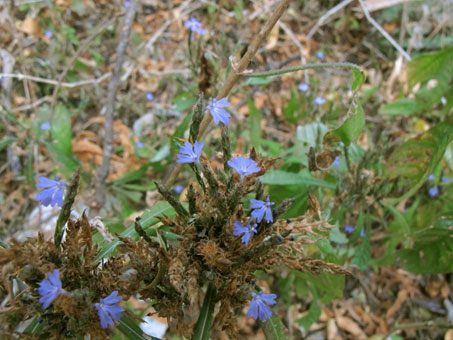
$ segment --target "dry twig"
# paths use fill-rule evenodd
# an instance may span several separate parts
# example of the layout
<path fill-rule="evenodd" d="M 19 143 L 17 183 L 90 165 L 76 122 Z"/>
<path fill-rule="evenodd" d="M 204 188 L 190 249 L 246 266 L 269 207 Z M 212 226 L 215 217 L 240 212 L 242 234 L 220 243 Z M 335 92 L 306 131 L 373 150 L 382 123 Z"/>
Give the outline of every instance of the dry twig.
<path fill-rule="evenodd" d="M 96 187 L 95 199 L 98 207 L 102 207 L 105 201 L 105 182 L 109 172 L 110 162 L 113 152 L 113 127 L 114 105 L 115 98 L 118 86 L 126 48 L 136 11 L 137 4 L 135 0 L 131 0 L 127 11 L 122 31 L 117 48 L 115 65 L 112 77 L 108 87 L 108 91 L 106 109 L 105 118 L 103 156 L 102 165 L 98 169 L 95 183 Z"/>

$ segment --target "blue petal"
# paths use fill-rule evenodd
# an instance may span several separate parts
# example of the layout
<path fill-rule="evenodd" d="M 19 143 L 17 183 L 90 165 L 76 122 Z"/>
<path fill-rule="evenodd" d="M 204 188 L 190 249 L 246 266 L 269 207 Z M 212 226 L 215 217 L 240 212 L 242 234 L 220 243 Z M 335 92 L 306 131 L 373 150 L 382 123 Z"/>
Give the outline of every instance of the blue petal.
<path fill-rule="evenodd" d="M 252 218 L 255 218 L 259 224 L 263 218 L 264 214 L 266 208 L 264 207 L 261 208 L 253 211 L 251 213 Z"/>
<path fill-rule="evenodd" d="M 260 208 L 264 206 L 265 204 L 265 202 L 260 200 L 252 199 L 250 200 L 251 204 L 251 208 L 254 209 Z"/>
<path fill-rule="evenodd" d="M 59 278 L 59 272 L 56 268 L 53 272 L 48 274 L 49 281 L 51 282 L 53 286 L 57 287 L 59 289 L 63 288 L 62 287 L 61 282 Z"/>
<path fill-rule="evenodd" d="M 118 296 L 118 291 L 113 291 L 109 296 L 105 298 L 100 300 L 101 302 L 101 303 L 109 305 L 115 304 L 121 301 L 122 299 L 122 297 L 120 296 Z"/>
<path fill-rule="evenodd" d="M 50 305 L 57 297 L 59 295 L 58 292 L 53 292 L 43 296 L 39 299 L 39 303 L 41 303 L 43 309 L 47 309 Z"/>
<path fill-rule="evenodd" d="M 101 327 L 104 329 L 108 327 L 114 325 L 113 321 L 104 309 L 102 308 L 101 307 L 99 303 L 96 303 L 95 306 L 98 312 L 98 315 L 100 319 Z"/>
<path fill-rule="evenodd" d="M 270 207 L 267 207 L 265 211 L 266 211 L 266 220 L 269 224 L 269 222 L 273 222 L 273 220 L 272 211 Z"/>
<path fill-rule="evenodd" d="M 38 182 L 36 185 L 41 188 L 49 188 L 55 186 L 59 184 L 59 182 L 51 179 L 49 179 L 45 177 L 40 176 L 39 178 L 38 176 Z"/>
<path fill-rule="evenodd" d="M 248 231 L 242 236 L 241 240 L 244 244 L 245 243 L 246 246 L 248 246 L 248 243 L 251 237 L 251 233 L 252 232 Z"/>
<path fill-rule="evenodd" d="M 252 299 L 249 310 L 248 311 L 247 316 L 249 317 L 253 317 L 256 321 L 258 317 L 258 307 L 257 303 L 255 299 Z"/>
<path fill-rule="evenodd" d="M 104 309 L 107 313 L 109 313 L 113 320 L 117 320 L 121 319 L 122 315 L 122 311 L 123 313 L 125 310 L 122 306 L 118 305 L 115 305 L 111 306 L 105 306 Z"/>
<path fill-rule="evenodd" d="M 227 97 L 225 97 L 221 99 L 216 102 L 215 106 L 218 108 L 226 107 L 230 106 L 230 102 L 229 104 Z"/>
<path fill-rule="evenodd" d="M 59 205 L 57 206 L 62 207 L 63 205 L 64 188 L 62 187 L 60 187 L 54 192 L 52 200 L 53 202 L 53 206 Z"/>
<path fill-rule="evenodd" d="M 275 298 L 276 300 L 277 296 L 278 295 L 272 294 L 260 294 L 260 299 L 264 302 L 268 304 L 276 304 Z"/>
<path fill-rule="evenodd" d="M 238 236 L 244 233 L 248 232 L 248 229 L 241 224 L 240 222 L 236 221 L 234 225 L 235 225 L 235 227 L 233 231 L 233 235 Z"/>
<path fill-rule="evenodd" d="M 36 199 L 40 201 L 42 205 L 47 206 L 51 204 L 52 202 L 52 198 L 54 194 L 57 189 L 56 187 L 51 187 L 53 188 L 46 189 L 40 192 L 36 195 Z"/>
<path fill-rule="evenodd" d="M 258 302 L 259 308 L 259 319 L 263 321 L 267 320 L 268 317 L 272 316 L 272 312 L 270 308 L 262 302 L 260 301 Z"/>

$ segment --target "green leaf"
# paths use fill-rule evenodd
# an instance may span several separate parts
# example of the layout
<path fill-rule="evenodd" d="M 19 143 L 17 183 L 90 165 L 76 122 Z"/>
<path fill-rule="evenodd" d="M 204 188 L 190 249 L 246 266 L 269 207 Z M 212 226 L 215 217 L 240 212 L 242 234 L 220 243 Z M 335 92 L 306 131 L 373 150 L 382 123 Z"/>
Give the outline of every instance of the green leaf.
<path fill-rule="evenodd" d="M 411 115 L 416 113 L 417 112 L 417 108 L 416 103 L 414 100 L 406 98 L 401 98 L 394 102 L 380 106 L 382 107 L 379 109 L 379 113 L 383 115 L 393 116 L 402 115 Z"/>
<path fill-rule="evenodd" d="M 255 105 L 253 101 L 250 97 L 247 97 L 247 101 L 249 110 L 250 132 L 250 135 L 251 143 L 255 148 L 259 148 L 260 144 L 261 136 L 261 113 Z"/>
<path fill-rule="evenodd" d="M 354 69 L 353 70 L 353 78 L 351 87 L 353 91 L 357 90 L 361 87 L 364 82 L 366 77 L 365 76 L 364 72 L 362 70 Z"/>
<path fill-rule="evenodd" d="M 355 246 L 355 251 L 354 255 L 351 260 L 351 265 L 356 265 L 361 271 L 365 270 L 371 258 L 370 234 L 370 230 L 369 226 L 365 226 L 365 234 L 362 243 L 356 247 Z M 357 225 L 357 230 L 361 230 L 364 226 L 363 220 L 364 218 L 362 213 L 360 213 Z"/>
<path fill-rule="evenodd" d="M 297 324 L 304 328 L 305 331 L 308 331 L 313 323 L 317 321 L 320 318 L 321 314 L 321 309 L 319 305 L 318 304 L 318 298 L 316 293 L 316 289 L 312 289 L 313 298 L 309 308 L 308 310 L 308 314 L 300 319 L 296 320 Z"/>
<path fill-rule="evenodd" d="M 324 136 L 324 140 L 327 144 L 331 144 L 336 143 L 341 140 L 345 145 L 349 145 L 352 142 L 356 142 L 362 132 L 365 125 L 365 116 L 360 102 L 357 97 L 351 105 L 346 119 L 341 126 L 329 132 Z"/>
<path fill-rule="evenodd" d="M 65 176 L 69 177 L 75 172 L 79 165 L 78 161 L 77 161 L 73 155 L 69 155 L 65 153 L 56 147 L 54 143 L 44 142 L 45 145 L 54 163 L 58 164 L 59 167 L 62 173 L 63 172 Z"/>
<path fill-rule="evenodd" d="M 453 47 L 449 47 L 438 51 L 423 54 L 416 57 L 407 65 L 407 69 L 409 84 L 411 87 L 420 82 L 425 82 L 431 79 L 436 79 L 442 82 L 448 83 L 451 79 L 453 74 Z"/>
<path fill-rule="evenodd" d="M 56 106 L 53 118 L 51 122 L 51 134 L 55 141 L 55 148 L 59 150 L 66 155 L 70 157 L 72 156 L 71 131 L 71 126 L 70 115 L 68 111 L 64 105 L 60 104 Z"/>
<path fill-rule="evenodd" d="M 171 216 L 174 211 L 172 207 L 166 202 L 161 201 L 152 207 L 151 210 L 145 212 L 142 217 L 141 222 L 142 227 L 145 228 L 155 224 L 159 221 L 156 216 L 166 213 L 164 214 Z M 118 238 L 103 247 L 97 256 L 96 261 L 99 262 L 104 258 L 108 257 L 115 249 L 121 242 Z M 137 241 L 139 237 L 132 224 L 131 226 L 121 233 L 122 236 L 129 237 Z"/>
<path fill-rule="evenodd" d="M 136 323 L 128 318 L 123 316 L 119 321 L 116 327 L 119 331 L 125 335 L 129 340 L 149 340 L 149 338 L 158 340 L 158 338 L 147 336 L 145 337 L 142 330 L 141 329 Z"/>
<path fill-rule="evenodd" d="M 433 173 L 441 160 L 442 160 L 447 147 L 453 140 L 453 124 L 441 123 L 432 128 L 421 136 L 416 137 L 399 146 L 389 157 L 385 171 L 386 176 L 393 178 L 401 176 L 406 177 L 413 182 L 409 190 L 399 198 L 387 198 L 385 203 L 392 205 L 415 194 L 423 184 L 431 173 Z"/>
<path fill-rule="evenodd" d="M 184 137 L 184 133 L 187 129 L 192 118 L 192 113 L 189 113 L 177 128 L 174 133 L 171 139 L 172 140 L 171 145 L 171 150 L 173 154 L 178 153 L 179 151 L 179 142 L 177 142 L 177 138 L 182 138 Z"/>
<path fill-rule="evenodd" d="M 286 120 L 291 123 L 293 124 L 297 124 L 298 118 L 296 112 L 297 114 L 297 96 L 294 94 L 292 94 L 291 99 L 287 106 L 283 109 L 283 114 Z"/>
<path fill-rule="evenodd" d="M 329 238 L 331 241 L 340 244 L 346 244 L 348 243 L 348 239 L 346 235 L 340 231 L 338 227 L 336 227 L 330 231 Z"/>
<path fill-rule="evenodd" d="M 279 170 L 275 170 L 267 173 L 260 177 L 260 179 L 263 184 L 278 185 L 292 185 L 301 184 L 332 189 L 336 189 L 336 185 L 325 181 L 314 178 L 308 175 L 287 172 Z"/>
<path fill-rule="evenodd" d="M 316 290 L 316 299 L 319 299 L 323 303 L 328 303 L 336 298 L 342 298 L 345 281 L 345 275 L 335 275 L 328 273 L 312 274 L 307 272 L 305 273 L 297 272 L 298 279 L 295 281 L 301 280 L 309 284 L 311 288 L 313 294 L 315 294 L 312 290 Z"/>
<path fill-rule="evenodd" d="M 214 308 L 216 303 L 215 299 L 216 293 L 215 287 L 211 281 L 208 286 L 207 290 L 196 326 L 195 327 L 194 335 L 191 340 L 209 340 L 214 315 Z"/>
<path fill-rule="evenodd" d="M 7 136 L 0 141 L 0 151 L 2 150 L 9 145 L 16 141 L 16 139 L 15 137 Z"/>
<path fill-rule="evenodd" d="M 284 340 L 289 339 L 289 337 L 283 324 L 283 323 L 278 315 L 273 315 L 264 322 L 260 322 L 261 327 L 264 333 L 267 340 Z"/>

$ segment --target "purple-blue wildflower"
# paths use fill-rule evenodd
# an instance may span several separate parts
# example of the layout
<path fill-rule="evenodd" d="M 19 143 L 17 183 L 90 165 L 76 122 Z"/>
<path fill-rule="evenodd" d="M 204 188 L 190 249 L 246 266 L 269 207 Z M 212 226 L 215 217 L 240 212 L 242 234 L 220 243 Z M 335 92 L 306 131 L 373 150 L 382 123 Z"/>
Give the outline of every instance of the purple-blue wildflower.
<path fill-rule="evenodd" d="M 122 306 L 116 304 L 122 300 L 122 296 L 118 296 L 118 291 L 113 291 L 109 296 L 103 299 L 100 299 L 100 302 L 94 304 L 97 310 L 101 323 L 101 327 L 104 329 L 110 326 L 114 325 L 113 320 L 118 320 L 122 317 L 121 313 L 125 310 Z"/>
<path fill-rule="evenodd" d="M 153 94 L 151 92 L 147 92 L 146 95 L 146 97 L 148 101 L 152 101 L 154 98 Z"/>
<path fill-rule="evenodd" d="M 183 187 L 181 185 L 178 185 L 174 186 L 173 190 L 177 193 L 179 194 L 183 191 Z"/>
<path fill-rule="evenodd" d="M 237 220 L 234 224 L 235 227 L 233 231 L 233 235 L 235 236 L 239 236 L 243 234 L 244 234 L 241 239 L 242 242 L 245 243 L 246 247 L 248 246 L 248 243 L 252 235 L 252 233 L 257 233 L 257 232 L 256 228 L 257 224 L 250 226 L 250 220 L 245 227 L 238 221 Z"/>
<path fill-rule="evenodd" d="M 193 145 L 189 142 L 185 142 L 184 145 L 180 146 L 180 154 L 176 155 L 180 158 L 175 162 L 180 163 L 190 163 L 199 162 L 199 160 L 204 143 L 202 142 L 195 141 L 195 144 Z"/>
<path fill-rule="evenodd" d="M 56 268 L 54 271 L 48 274 L 48 278 L 39 283 L 38 293 L 39 293 L 41 297 L 38 302 L 41 303 L 43 309 L 47 309 L 52 302 L 57 298 L 57 296 L 65 292 L 62 288 L 61 282 L 59 278 L 59 272 Z"/>
<path fill-rule="evenodd" d="M 230 120 L 231 116 L 227 111 L 222 108 L 227 107 L 231 104 L 228 101 L 227 97 L 225 97 L 217 101 L 216 98 L 212 98 L 208 105 L 205 109 L 209 110 L 213 118 L 216 125 L 220 122 L 221 122 L 225 125 L 229 123 L 229 118 Z"/>
<path fill-rule="evenodd" d="M 124 1 L 123 7 L 124 6 L 126 8 L 128 8 L 130 5 L 130 1 Z"/>
<path fill-rule="evenodd" d="M 48 122 L 43 122 L 40 126 L 40 130 L 48 130 L 50 127 L 50 122 L 46 121 Z"/>
<path fill-rule="evenodd" d="M 252 199 L 250 200 L 251 204 L 251 209 L 256 209 L 251 212 L 251 217 L 256 219 L 259 224 L 263 218 L 265 213 L 266 215 L 266 219 L 267 223 L 272 222 L 273 222 L 273 220 L 272 211 L 270 207 L 275 204 L 274 202 L 270 202 L 269 197 L 267 197 L 267 202 L 259 200 Z"/>
<path fill-rule="evenodd" d="M 228 165 L 234 169 L 241 177 L 241 183 L 245 176 L 247 176 L 260 171 L 261 169 L 254 160 L 240 156 L 239 157 L 233 158 L 229 161 L 228 160 Z"/>
<path fill-rule="evenodd" d="M 435 175 L 434 174 L 430 174 L 428 178 L 428 180 L 433 181 L 435 180 Z"/>
<path fill-rule="evenodd" d="M 58 177 L 55 177 L 55 180 L 50 179 L 40 176 L 42 177 L 38 177 L 38 181 L 37 186 L 41 188 L 47 188 L 43 190 L 36 195 L 36 199 L 39 200 L 42 205 L 47 206 L 55 206 L 57 205 L 61 207 L 63 205 L 63 201 L 64 189 L 67 184 L 61 181 L 58 181 Z"/>
<path fill-rule="evenodd" d="M 362 239 L 365 235 L 365 230 L 364 226 L 361 230 L 360 236 Z"/>
<path fill-rule="evenodd" d="M 259 319 L 264 322 L 268 317 L 272 316 L 272 312 L 270 308 L 266 304 L 272 305 L 276 303 L 275 299 L 278 297 L 274 294 L 265 294 L 261 291 L 257 294 L 252 291 L 252 300 L 248 311 L 247 316 L 252 317 L 256 320 Z"/>
<path fill-rule="evenodd" d="M 299 83 L 298 89 L 303 92 L 308 92 L 310 88 L 309 84 L 305 83 L 301 83 L 300 85 Z"/>
<path fill-rule="evenodd" d="M 442 182 L 447 183 L 445 184 L 451 183 L 451 179 L 447 177 L 443 176 L 441 178 Z"/>
<path fill-rule="evenodd" d="M 325 57 L 325 55 L 323 51 L 319 51 L 318 53 L 317 51 L 316 57 L 319 59 L 324 59 Z"/>
<path fill-rule="evenodd" d="M 202 28 L 202 26 L 201 22 L 200 22 L 194 18 L 191 18 L 191 19 L 184 22 L 184 26 L 188 28 L 192 31 L 201 35 L 204 35 L 208 33 L 208 30 Z"/>
<path fill-rule="evenodd" d="M 437 186 L 435 186 L 429 189 L 429 195 L 432 197 L 434 197 L 438 195 L 439 191 Z"/>
<path fill-rule="evenodd" d="M 318 105 L 322 105 L 326 103 L 327 102 L 326 99 L 325 99 L 321 97 L 317 96 L 316 98 L 315 96 L 314 103 Z"/>
<path fill-rule="evenodd" d="M 143 148 L 144 147 L 144 143 L 139 141 L 137 142 L 136 143 L 136 147 L 139 148 Z"/>
<path fill-rule="evenodd" d="M 336 156 L 336 157 L 333 163 L 332 162 L 332 166 L 336 166 L 336 167 L 341 165 L 340 158 L 340 156 Z"/>
<path fill-rule="evenodd" d="M 53 34 L 53 32 L 49 30 L 45 31 L 44 35 L 48 38 L 50 38 L 48 39 L 52 38 Z"/>
<path fill-rule="evenodd" d="M 347 233 L 353 233 L 355 228 L 354 227 L 353 225 L 347 224 L 349 225 L 345 225 L 344 230 Z"/>

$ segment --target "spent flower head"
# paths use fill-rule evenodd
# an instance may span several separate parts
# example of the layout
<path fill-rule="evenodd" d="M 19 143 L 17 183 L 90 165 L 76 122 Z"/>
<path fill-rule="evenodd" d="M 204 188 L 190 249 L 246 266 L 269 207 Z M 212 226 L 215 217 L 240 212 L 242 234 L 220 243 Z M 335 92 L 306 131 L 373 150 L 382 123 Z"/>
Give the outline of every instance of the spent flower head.
<path fill-rule="evenodd" d="M 272 312 L 270 308 L 266 304 L 272 305 L 276 303 L 275 299 L 278 297 L 274 294 L 265 294 L 261 291 L 257 294 L 252 291 L 252 300 L 248 311 L 247 316 L 252 317 L 256 320 L 259 319 L 264 322 L 267 318 L 272 316 Z"/>
<path fill-rule="evenodd" d="M 195 141 L 195 144 L 192 145 L 191 143 L 187 142 L 184 143 L 184 145 L 180 146 L 180 154 L 177 155 L 178 158 L 176 162 L 179 163 L 192 163 L 199 162 L 199 160 L 204 143 L 202 142 Z"/>
<path fill-rule="evenodd" d="M 299 83 L 298 89 L 303 92 L 308 92 L 310 88 L 309 84 L 305 83 L 301 83 L 300 85 Z"/>
<path fill-rule="evenodd" d="M 59 272 L 56 268 L 54 271 L 48 274 L 48 278 L 39 283 L 38 293 L 39 293 L 41 297 L 39 301 L 42 305 L 42 309 L 47 309 L 52 302 L 61 294 L 65 292 L 62 288 L 61 282 L 59 278 Z"/>
<path fill-rule="evenodd" d="M 113 291 L 109 296 L 103 299 L 100 299 L 100 302 L 94 304 L 97 310 L 100 319 L 101 327 L 105 329 L 109 326 L 115 325 L 114 324 L 113 320 L 118 320 L 122 317 L 121 313 L 125 310 L 121 305 L 116 305 L 122 300 L 122 296 L 118 296 L 118 291 Z"/>
<path fill-rule="evenodd" d="M 259 224 L 263 218 L 265 213 L 266 215 L 266 219 L 267 223 L 272 222 L 273 222 L 273 220 L 272 211 L 270 207 L 275 204 L 274 202 L 270 202 L 269 197 L 267 197 L 267 201 L 268 202 L 259 200 L 253 199 L 250 200 L 251 204 L 251 208 L 256 210 L 251 211 L 251 217 L 256 219 Z"/>
<path fill-rule="evenodd" d="M 202 26 L 201 22 L 200 22 L 194 18 L 191 18 L 191 19 L 184 22 L 184 26 L 188 28 L 192 31 L 201 35 L 204 35 L 208 33 L 208 30 L 202 28 Z"/>
<path fill-rule="evenodd" d="M 250 226 L 250 220 L 245 227 L 238 221 L 237 220 L 234 224 L 235 227 L 233 231 L 233 235 L 235 236 L 239 236 L 243 234 L 241 241 L 245 244 L 247 248 L 248 244 L 248 243 L 252 235 L 252 233 L 257 233 L 257 232 L 256 228 L 257 224 Z"/>
<path fill-rule="evenodd" d="M 235 170 L 241 177 L 241 181 L 242 181 L 244 177 L 260 171 L 261 169 L 254 160 L 240 156 L 239 157 L 233 158 L 227 162 L 229 166 Z"/>
<path fill-rule="evenodd" d="M 38 177 L 38 181 L 37 186 L 41 188 L 47 188 L 43 190 L 36 195 L 36 199 L 39 200 L 42 205 L 47 206 L 55 206 L 57 205 L 61 207 L 63 205 L 63 201 L 64 189 L 67 184 L 61 181 L 58 181 L 58 177 L 55 177 L 55 180 L 50 179 L 40 176 L 42 177 Z"/>
<path fill-rule="evenodd" d="M 217 101 L 217 99 L 213 97 L 206 108 L 206 109 L 210 111 L 211 114 L 216 125 L 220 122 L 221 122 L 225 125 L 229 123 L 229 118 L 230 120 L 231 116 L 225 109 L 222 108 L 227 107 L 231 104 L 228 101 L 227 97 L 225 97 Z"/>

